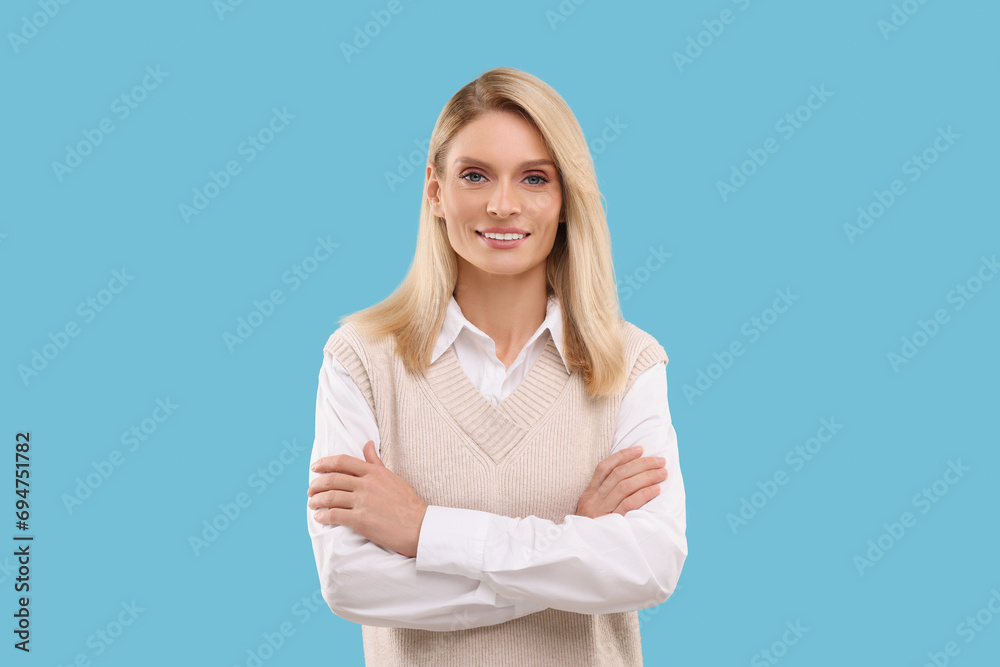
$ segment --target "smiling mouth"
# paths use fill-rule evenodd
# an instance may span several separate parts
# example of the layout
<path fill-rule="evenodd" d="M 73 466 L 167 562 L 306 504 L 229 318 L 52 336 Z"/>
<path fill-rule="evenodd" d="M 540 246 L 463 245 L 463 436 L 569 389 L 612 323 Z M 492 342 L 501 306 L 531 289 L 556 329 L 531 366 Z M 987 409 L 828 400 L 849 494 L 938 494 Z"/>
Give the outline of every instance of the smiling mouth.
<path fill-rule="evenodd" d="M 527 238 L 531 233 L 525 233 L 521 234 L 519 233 L 517 234 L 512 234 L 512 236 L 519 236 L 523 238 Z M 491 237 L 486 237 L 484 233 L 480 231 L 476 230 L 476 234 L 481 236 L 485 238 L 489 238 Z M 496 238 L 490 240 L 516 240 L 518 239 L 507 239 L 503 238 L 497 239 Z M 495 234 L 495 236 L 506 236 L 506 234 Z"/>

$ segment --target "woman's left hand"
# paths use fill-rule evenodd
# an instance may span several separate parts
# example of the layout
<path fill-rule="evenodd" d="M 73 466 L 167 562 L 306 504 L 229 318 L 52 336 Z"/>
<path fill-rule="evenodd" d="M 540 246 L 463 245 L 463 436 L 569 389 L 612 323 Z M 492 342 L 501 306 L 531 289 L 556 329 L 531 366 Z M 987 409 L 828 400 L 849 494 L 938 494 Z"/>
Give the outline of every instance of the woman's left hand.
<path fill-rule="evenodd" d="M 420 529 L 427 506 L 408 482 L 388 469 L 375 453 L 374 441 L 369 440 L 363 449 L 365 461 L 346 454 L 325 457 L 316 461 L 311 467 L 312 472 L 326 473 L 312 480 L 307 492 L 310 497 L 308 507 L 315 510 L 314 518 L 318 523 L 348 526 L 371 541 L 408 557 L 416 557 Z"/>

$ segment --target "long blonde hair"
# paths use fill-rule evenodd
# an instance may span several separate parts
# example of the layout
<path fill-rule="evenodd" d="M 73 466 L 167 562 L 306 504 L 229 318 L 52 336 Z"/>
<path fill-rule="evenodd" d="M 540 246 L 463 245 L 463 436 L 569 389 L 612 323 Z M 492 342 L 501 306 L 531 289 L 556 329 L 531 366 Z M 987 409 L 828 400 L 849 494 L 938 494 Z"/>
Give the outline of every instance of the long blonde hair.
<path fill-rule="evenodd" d="M 445 159 L 451 140 L 466 125 L 487 112 L 504 111 L 519 114 L 540 133 L 561 177 L 564 216 L 546 263 L 547 292 L 558 295 L 563 319 L 563 351 L 570 371 L 580 370 L 589 396 L 609 396 L 622 390 L 628 375 L 620 333 L 621 311 L 617 293 L 608 226 L 591 156 L 582 129 L 566 102 L 552 87 L 536 77 L 518 69 L 501 67 L 488 70 L 458 91 L 445 106 L 437 120 L 429 143 L 428 158 L 439 176 L 445 174 Z M 408 273 L 398 287 L 381 302 L 341 318 L 340 323 L 353 322 L 368 336 L 393 335 L 397 352 L 410 372 L 423 373 L 427 368 L 457 280 L 457 258 L 447 236 L 445 220 L 430 213 L 428 197 L 423 196 L 415 254 Z"/>

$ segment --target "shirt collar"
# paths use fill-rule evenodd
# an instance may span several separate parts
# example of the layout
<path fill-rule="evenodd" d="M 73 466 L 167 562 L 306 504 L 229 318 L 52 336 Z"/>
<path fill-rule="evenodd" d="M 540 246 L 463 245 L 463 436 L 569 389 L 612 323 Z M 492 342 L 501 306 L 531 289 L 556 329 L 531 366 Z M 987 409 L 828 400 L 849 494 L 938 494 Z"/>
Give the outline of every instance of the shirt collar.
<path fill-rule="evenodd" d="M 454 342 L 464 327 L 475 335 L 488 336 L 465 318 L 453 294 L 447 307 L 446 316 L 437 339 L 431 358 L 431 363 L 435 362 Z M 546 315 L 539 329 L 540 336 L 546 329 L 552 337 L 561 360 L 568 374 L 570 371 L 564 355 L 562 333 L 563 323 L 559 298 L 554 293 L 548 296 L 546 304 Z"/>

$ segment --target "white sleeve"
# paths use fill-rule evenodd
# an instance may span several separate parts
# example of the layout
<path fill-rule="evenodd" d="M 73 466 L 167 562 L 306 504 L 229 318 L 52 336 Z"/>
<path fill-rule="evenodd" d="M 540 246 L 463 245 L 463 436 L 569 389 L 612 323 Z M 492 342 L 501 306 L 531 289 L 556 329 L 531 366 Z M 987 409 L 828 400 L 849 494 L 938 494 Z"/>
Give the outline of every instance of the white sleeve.
<path fill-rule="evenodd" d="M 687 554 L 685 500 L 676 439 L 667 404 L 666 362 L 659 362 L 641 374 L 623 400 L 616 429 L 614 452 L 638 444 L 643 446 L 642 456 L 665 456 L 668 476 L 661 484 L 661 492 L 641 508 L 622 515 L 614 513 L 595 518 L 569 515 L 560 524 L 537 517 L 513 518 L 475 510 L 429 505 L 420 532 L 416 561 L 417 571 L 461 575 L 482 581 L 500 596 L 578 613 L 593 614 L 638 610 L 660 604 L 674 592 Z"/>
<path fill-rule="evenodd" d="M 417 571 L 414 559 L 373 543 L 349 527 L 320 524 L 313 519 L 314 510 L 307 508 L 307 520 L 323 596 L 333 612 L 346 620 L 365 625 L 446 631 L 493 625 L 545 609 L 546 605 L 523 600 L 508 600 L 477 580 L 460 575 Z M 348 371 L 327 351 L 320 371 L 316 413 L 316 430 L 310 464 L 320 458 L 345 452 L 363 460 L 363 446 L 370 438 L 379 452 L 380 441 L 376 421 L 366 400 Z M 309 472 L 309 483 L 321 474 Z"/>

